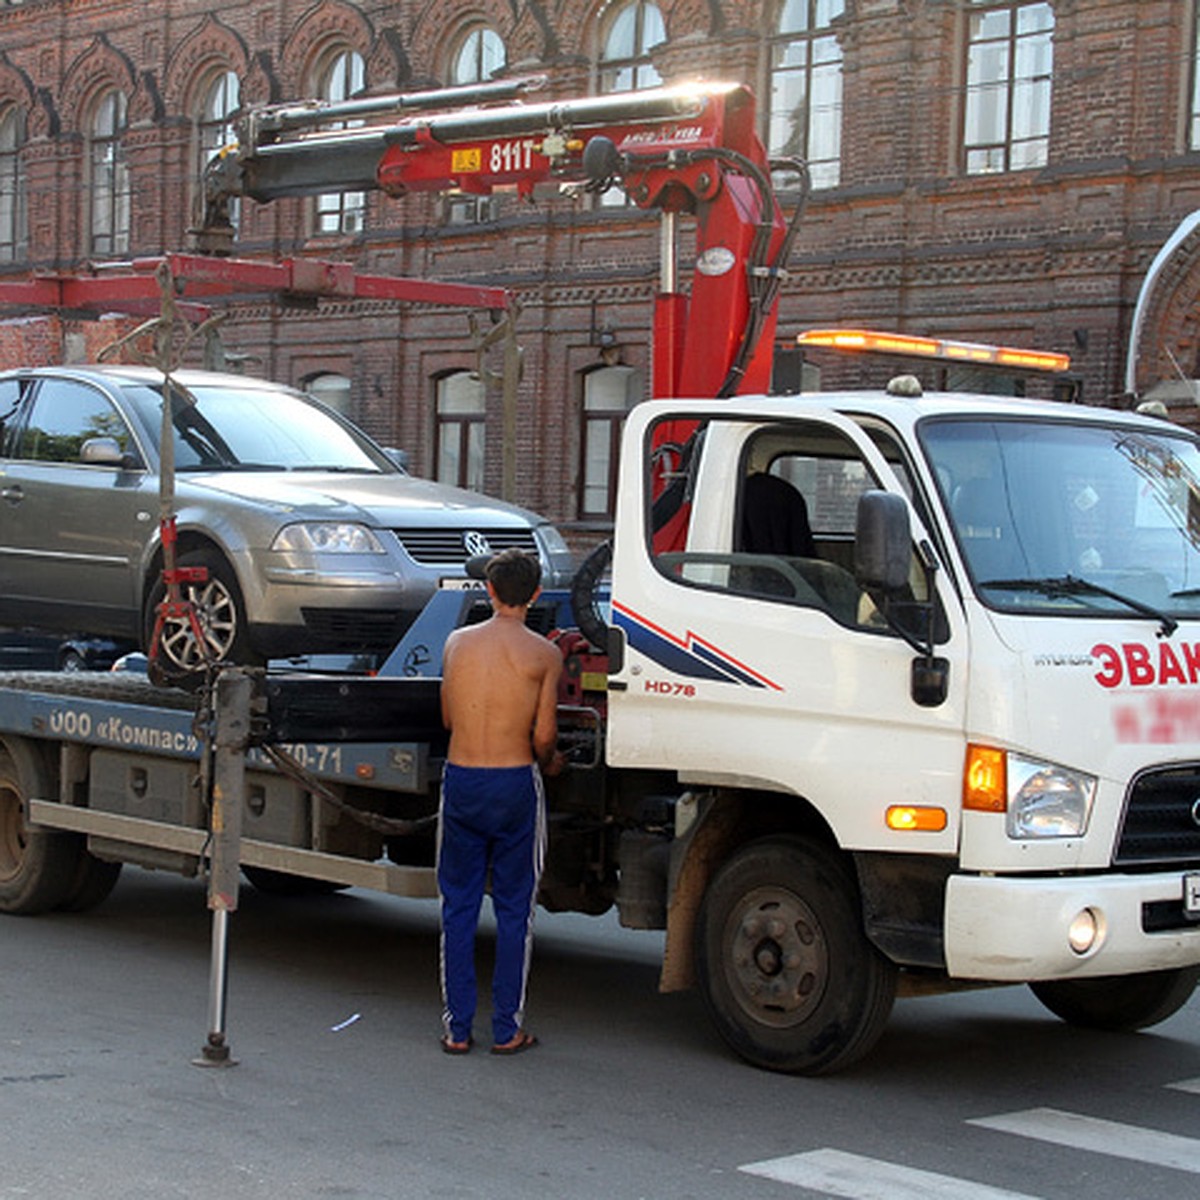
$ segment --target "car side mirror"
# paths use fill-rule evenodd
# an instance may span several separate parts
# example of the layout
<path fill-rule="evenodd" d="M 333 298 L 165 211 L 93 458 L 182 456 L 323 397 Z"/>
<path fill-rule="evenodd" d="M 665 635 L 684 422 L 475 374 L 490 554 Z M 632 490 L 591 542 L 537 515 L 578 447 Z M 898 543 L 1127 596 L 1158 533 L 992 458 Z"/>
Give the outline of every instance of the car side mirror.
<path fill-rule="evenodd" d="M 383 452 L 396 466 L 406 473 L 409 473 L 409 468 L 410 456 L 406 450 L 393 447 L 386 447 Z"/>
<path fill-rule="evenodd" d="M 81 462 L 87 465 L 110 466 L 126 469 L 135 469 L 141 465 L 137 456 L 123 451 L 116 439 L 109 437 L 93 437 L 85 440 L 81 445 L 79 458 Z"/>

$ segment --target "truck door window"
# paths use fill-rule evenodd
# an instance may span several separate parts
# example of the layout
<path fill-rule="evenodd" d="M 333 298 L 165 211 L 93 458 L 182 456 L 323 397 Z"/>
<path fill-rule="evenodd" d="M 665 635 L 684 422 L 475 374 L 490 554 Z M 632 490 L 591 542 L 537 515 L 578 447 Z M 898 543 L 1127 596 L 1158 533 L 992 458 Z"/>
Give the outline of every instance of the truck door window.
<path fill-rule="evenodd" d="M 710 421 L 691 478 L 692 509 L 685 549 L 656 555 L 658 569 L 679 582 L 708 590 L 728 591 L 767 602 L 821 609 L 839 623 L 851 627 L 884 628 L 881 616 L 853 577 L 858 497 L 879 485 L 854 443 L 835 429 L 801 422 L 757 427 L 734 421 Z M 913 573 L 919 592 L 924 591 L 924 574 L 918 570 Z"/>

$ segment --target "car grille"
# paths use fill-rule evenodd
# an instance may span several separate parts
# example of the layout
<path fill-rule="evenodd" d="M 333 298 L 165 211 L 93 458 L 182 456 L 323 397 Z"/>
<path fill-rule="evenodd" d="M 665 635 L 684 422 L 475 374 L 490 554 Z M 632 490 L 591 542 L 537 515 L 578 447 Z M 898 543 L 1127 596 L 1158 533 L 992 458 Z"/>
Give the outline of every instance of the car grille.
<path fill-rule="evenodd" d="M 1200 763 L 1145 772 L 1134 780 L 1127 801 L 1115 862 L 1118 866 L 1161 865 L 1200 865 Z"/>
<path fill-rule="evenodd" d="M 467 543 L 469 534 L 481 535 L 491 553 L 497 553 L 513 547 L 537 555 L 537 545 L 532 531 L 528 529 L 489 529 L 485 528 L 441 529 L 394 529 L 395 533 L 406 553 L 418 564 L 430 566 L 462 566 L 477 553 L 488 553 L 487 549 L 468 549 Z"/>
<path fill-rule="evenodd" d="M 410 618 L 393 610 L 351 610 L 302 608 L 301 613 L 311 641 L 311 650 L 364 651 L 379 651 L 390 650 L 403 634 Z"/>

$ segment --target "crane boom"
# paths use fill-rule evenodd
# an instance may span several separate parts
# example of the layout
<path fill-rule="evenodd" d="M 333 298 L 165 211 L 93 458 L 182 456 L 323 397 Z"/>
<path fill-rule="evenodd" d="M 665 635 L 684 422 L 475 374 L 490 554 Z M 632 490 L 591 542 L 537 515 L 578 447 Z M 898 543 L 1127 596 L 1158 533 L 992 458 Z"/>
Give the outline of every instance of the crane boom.
<path fill-rule="evenodd" d="M 618 182 L 636 206 L 697 217 L 696 259 L 689 296 L 677 290 L 672 239 L 664 238 L 663 279 L 655 304 L 653 390 L 657 396 L 716 396 L 769 389 L 777 290 L 790 237 L 771 184 L 771 164 L 757 134 L 754 96 L 737 83 L 705 83 L 531 104 L 523 98 L 542 86 L 537 78 L 467 89 L 251 109 L 237 125 L 237 142 L 213 160 L 205 181 L 206 211 L 201 235 L 209 240 L 228 228 L 228 200 L 243 195 L 260 202 L 337 190 L 379 190 L 390 196 L 456 190 L 480 195 L 510 187 L 526 198 L 545 182 L 577 183 L 598 191 Z"/>

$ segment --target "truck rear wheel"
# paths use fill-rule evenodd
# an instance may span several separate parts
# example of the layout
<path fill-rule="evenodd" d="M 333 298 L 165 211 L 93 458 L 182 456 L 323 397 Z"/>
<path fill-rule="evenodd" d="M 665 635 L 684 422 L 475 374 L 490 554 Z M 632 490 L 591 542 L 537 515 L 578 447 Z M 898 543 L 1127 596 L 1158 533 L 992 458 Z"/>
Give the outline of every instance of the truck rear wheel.
<path fill-rule="evenodd" d="M 66 896 L 57 906 L 61 911 L 80 912 L 90 911 L 104 901 L 115 887 L 122 870 L 122 863 L 108 861 L 97 858 L 86 849 L 85 841 L 81 837 L 74 878 Z"/>
<path fill-rule="evenodd" d="M 696 959 L 706 1006 L 721 1036 L 733 1050 L 754 1065 L 778 1071 L 815 1075 L 841 1070 L 868 1052 L 883 1032 L 896 992 L 896 968 L 870 944 L 863 931 L 857 887 L 848 866 L 838 853 L 803 838 L 779 837 L 749 843 L 716 873 L 707 890 L 696 927 Z"/>
<path fill-rule="evenodd" d="M 0 911 L 15 914 L 35 914 L 55 907 L 66 898 L 74 881 L 80 846 L 79 839 L 71 835 L 29 827 L 27 806 L 29 798 L 51 796 L 48 775 L 39 757 L 28 745 L 14 741 L 0 747 Z"/>
<path fill-rule="evenodd" d="M 1035 982 L 1029 985 L 1033 993 L 1046 1008 L 1067 1023 L 1085 1028 L 1109 1031 L 1133 1031 L 1149 1027 L 1164 1021 L 1187 1003 L 1200 979 L 1200 967 L 1190 967 L 1131 975 Z"/>

